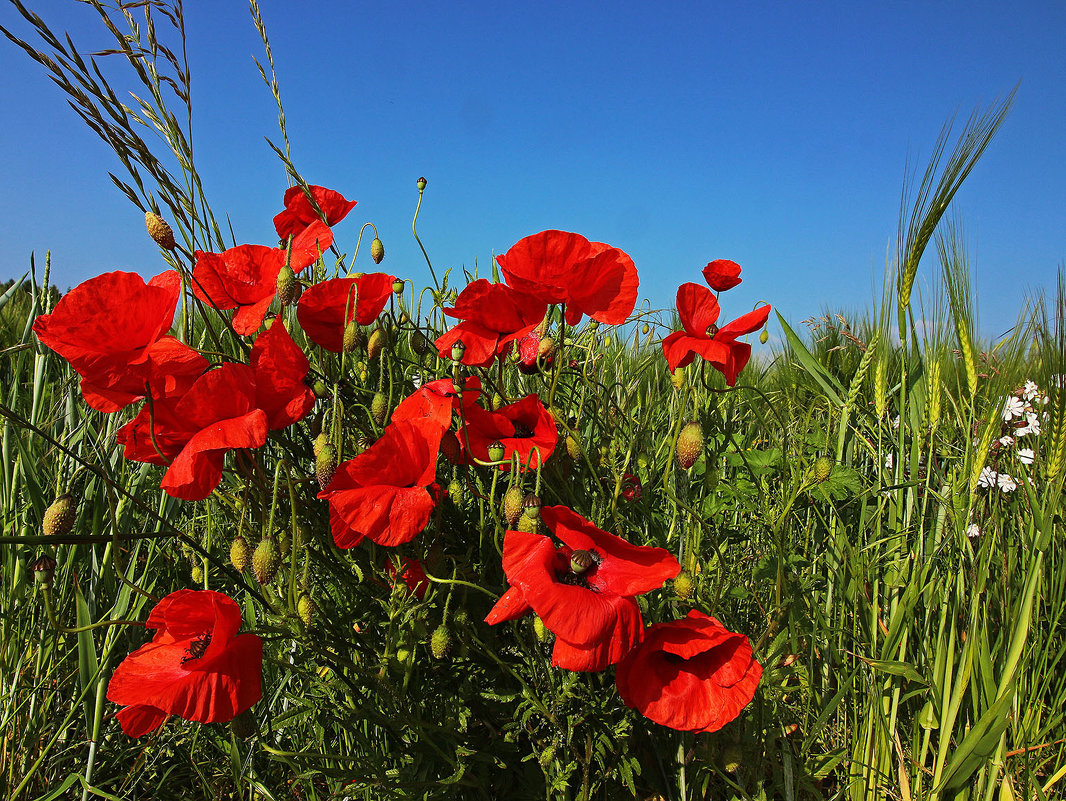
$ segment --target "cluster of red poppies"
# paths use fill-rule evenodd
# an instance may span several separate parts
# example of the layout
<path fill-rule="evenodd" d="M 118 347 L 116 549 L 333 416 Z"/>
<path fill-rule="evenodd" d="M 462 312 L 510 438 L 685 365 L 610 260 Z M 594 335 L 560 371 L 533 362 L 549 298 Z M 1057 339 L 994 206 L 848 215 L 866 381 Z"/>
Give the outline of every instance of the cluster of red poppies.
<path fill-rule="evenodd" d="M 111 413 L 143 398 L 146 404 L 118 434 L 126 458 L 167 467 L 161 487 L 175 497 L 200 501 L 218 486 L 228 450 L 263 446 L 269 431 L 283 429 L 305 418 L 317 400 L 306 384 L 309 360 L 279 320 L 254 338 L 247 363 L 227 361 L 213 366 L 201 354 L 168 334 L 182 285 L 176 270 L 144 282 L 135 274 L 115 272 L 82 283 L 33 326 L 40 340 L 65 357 L 81 377 L 84 398 L 95 409 Z M 534 611 L 555 636 L 553 664 L 574 671 L 597 671 L 616 664 L 618 689 L 626 703 L 663 725 L 700 732 L 718 730 L 751 700 L 762 671 L 745 636 L 726 631 L 715 619 L 694 611 L 685 619 L 644 627 L 636 596 L 659 588 L 681 570 L 677 560 L 664 549 L 631 544 L 563 506 L 541 507 L 536 531 L 507 530 L 503 543 L 503 570 L 511 586 L 485 619 L 493 625 Z M 352 548 L 366 538 L 386 547 L 408 542 L 424 529 L 442 494 L 435 478 L 440 454 L 454 463 L 521 470 L 538 469 L 558 444 L 557 421 L 535 393 L 489 411 L 477 376 L 429 381 L 399 403 L 379 439 L 337 468 L 318 496 L 328 502 L 333 540 L 341 548 Z M 547 231 L 523 239 L 497 260 L 507 283 L 474 280 L 444 312 L 460 321 L 435 341 L 440 357 L 473 368 L 487 367 L 515 349 L 527 369 L 551 357 L 542 346 L 549 306 L 561 305 L 566 326 L 576 326 L 585 315 L 602 324 L 621 324 L 634 309 L 638 286 L 636 267 L 623 251 L 569 232 Z M 195 721 L 229 720 L 260 697 L 262 641 L 252 635 L 238 635 L 240 612 L 234 601 L 216 592 L 182 590 L 163 599 L 146 622 L 156 636 L 116 669 L 107 697 L 128 707 L 118 714 L 125 732 L 137 736 L 153 730 L 171 713 Z M 233 310 L 228 324 L 238 336 L 257 334 L 278 291 L 278 273 L 307 269 L 332 245 L 332 228 L 356 205 L 336 192 L 316 186 L 290 189 L 274 225 L 286 247 L 242 245 L 217 254 L 198 252 L 189 282 L 192 295 L 218 311 Z M 685 283 L 677 293 L 683 329 L 662 342 L 671 370 L 702 356 L 733 383 L 750 356 L 750 346 L 735 340 L 766 323 L 767 305 L 718 330 L 718 301 L 707 288 Z M 327 351 L 342 352 L 348 324 L 369 325 L 382 313 L 396 278 L 375 273 L 322 281 L 302 292 L 295 316 L 309 339 Z M 718 292 L 739 283 L 739 266 L 725 261 L 711 263 L 703 273 Z M 406 563 L 405 578 L 420 582 L 421 565 Z"/>

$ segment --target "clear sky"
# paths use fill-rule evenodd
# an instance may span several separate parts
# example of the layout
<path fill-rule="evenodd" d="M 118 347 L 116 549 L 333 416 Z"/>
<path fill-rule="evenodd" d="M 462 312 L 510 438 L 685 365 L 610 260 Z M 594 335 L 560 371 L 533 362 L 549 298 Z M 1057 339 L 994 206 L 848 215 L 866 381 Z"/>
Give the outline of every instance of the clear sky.
<path fill-rule="evenodd" d="M 307 181 L 337 189 L 360 204 L 336 229 L 340 250 L 350 252 L 364 220 L 377 224 L 387 252 L 382 269 L 423 282 L 429 276 L 409 229 L 420 174 L 429 180 L 418 228 L 436 268 L 483 266 L 523 236 L 549 228 L 569 229 L 628 251 L 641 274 L 641 294 L 656 308 L 672 307 L 677 284 L 698 280 L 707 261 L 726 257 L 743 265 L 745 282 L 722 298 L 728 320 L 766 299 L 795 323 L 824 309 L 868 309 L 896 236 L 901 189 L 909 165 L 923 170 L 942 124 L 956 111 L 961 119 L 1022 83 L 1008 121 L 955 199 L 976 274 L 981 330 L 989 338 L 1009 329 L 1028 290 L 1051 289 L 1066 252 L 1066 5 L 1060 2 L 614 2 L 261 2 L 274 54 L 295 162 Z M 111 185 L 107 171 L 122 175 L 118 161 L 67 106 L 63 95 L 22 51 L 0 38 L 0 255 L 0 279 L 23 274 L 31 253 L 51 249 L 54 273 L 61 288 L 117 267 L 152 275 L 163 267 L 138 211 Z M 279 140 L 274 102 L 252 61 L 263 49 L 242 2 L 193 0 L 186 9 L 197 161 L 215 213 L 231 222 L 239 242 L 274 243 L 271 217 L 280 209 L 287 178 L 263 137 Z M 113 46 L 89 7 L 63 0 L 29 0 L 29 5 L 86 53 Z M 0 23 L 25 37 L 33 35 L 12 5 L 2 6 Z M 919 273 L 925 281 L 936 266 L 932 247 Z"/>

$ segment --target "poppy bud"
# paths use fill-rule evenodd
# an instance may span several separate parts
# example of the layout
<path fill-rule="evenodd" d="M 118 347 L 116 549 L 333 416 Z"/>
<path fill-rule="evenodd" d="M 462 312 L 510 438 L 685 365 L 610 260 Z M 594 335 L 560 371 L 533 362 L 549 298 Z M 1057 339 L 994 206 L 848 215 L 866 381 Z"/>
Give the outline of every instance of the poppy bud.
<path fill-rule="evenodd" d="M 489 445 L 487 450 L 489 462 L 500 462 L 504 457 L 504 445 L 499 440 L 495 440 Z"/>
<path fill-rule="evenodd" d="M 543 337 L 538 344 L 537 354 L 538 358 L 547 363 L 551 361 L 555 351 L 555 344 L 553 339 L 549 337 Z"/>
<path fill-rule="evenodd" d="M 679 391 L 684 388 L 686 382 L 685 377 L 684 368 L 679 367 L 671 373 L 671 383 L 675 390 Z"/>
<path fill-rule="evenodd" d="M 35 582 L 46 588 L 50 588 L 53 581 L 55 571 L 57 567 L 57 560 L 53 557 L 47 554 L 40 557 L 30 564 L 30 568 L 34 573 Z"/>
<path fill-rule="evenodd" d="M 324 430 L 323 432 L 319 433 L 313 444 L 313 455 L 317 458 L 322 448 L 329 443 L 329 438 Z"/>
<path fill-rule="evenodd" d="M 814 472 L 816 481 L 820 483 L 824 482 L 830 477 L 833 466 L 833 460 L 826 456 L 822 456 L 817 458 L 814 464 Z"/>
<path fill-rule="evenodd" d="M 527 494 L 523 501 L 523 511 L 525 516 L 535 519 L 539 519 L 541 504 L 541 499 L 536 494 Z"/>
<path fill-rule="evenodd" d="M 554 742 L 546 747 L 541 753 L 538 758 L 540 764 L 544 769 L 551 764 L 555 758 L 556 754 L 556 746 Z"/>
<path fill-rule="evenodd" d="M 493 411 L 497 411 L 503 406 L 505 405 L 505 400 L 502 395 L 498 392 L 493 394 L 491 401 L 491 407 Z"/>
<path fill-rule="evenodd" d="M 204 573 L 202 565 L 198 562 L 191 566 L 190 576 L 191 580 L 194 584 L 202 584 L 204 577 Z"/>
<path fill-rule="evenodd" d="M 359 327 L 354 320 L 346 325 L 343 336 L 342 343 L 342 351 L 345 353 L 352 353 L 360 346 L 362 338 Z"/>
<path fill-rule="evenodd" d="M 395 279 L 392 285 L 392 290 L 394 294 L 398 295 L 402 295 L 404 290 L 405 282 L 401 279 Z"/>
<path fill-rule="evenodd" d="M 321 489 L 324 491 L 331 481 L 336 471 L 338 459 L 336 447 L 332 443 L 328 443 L 322 447 L 316 458 L 316 478 Z"/>
<path fill-rule="evenodd" d="M 388 408 L 388 401 L 386 396 L 381 392 L 376 392 L 372 399 L 370 409 L 373 420 L 380 426 L 384 424 L 387 416 Z"/>
<path fill-rule="evenodd" d="M 456 480 L 452 480 L 447 487 L 447 493 L 454 505 L 459 506 L 461 505 L 464 496 L 462 483 Z"/>
<path fill-rule="evenodd" d="M 242 572 L 247 568 L 250 562 L 251 556 L 248 542 L 243 535 L 239 535 L 231 542 L 230 555 L 230 561 L 232 565 L 237 571 Z"/>
<path fill-rule="evenodd" d="M 570 569 L 575 575 L 580 575 L 586 572 L 595 564 L 595 560 L 592 554 L 586 550 L 581 549 L 573 551 L 570 560 Z"/>
<path fill-rule="evenodd" d="M 522 491 L 517 487 L 511 487 L 503 494 L 502 507 L 503 515 L 509 526 L 513 527 L 522 515 L 524 497 Z"/>
<path fill-rule="evenodd" d="M 691 598 L 694 590 L 694 580 L 692 575 L 688 570 L 682 569 L 673 580 L 674 591 L 677 598 L 684 601 Z"/>
<path fill-rule="evenodd" d="M 650 332 L 650 328 L 649 324 L 645 323 L 642 327 L 642 334 L 646 335 Z"/>
<path fill-rule="evenodd" d="M 428 341 L 421 331 L 416 330 L 411 334 L 410 341 L 410 346 L 412 351 L 415 355 L 422 356 L 426 354 L 428 350 Z"/>
<path fill-rule="evenodd" d="M 539 516 L 535 517 L 527 514 L 522 514 L 519 518 L 515 529 L 521 532 L 535 534 L 540 533 L 541 523 Z"/>
<path fill-rule="evenodd" d="M 446 657 L 450 650 L 452 642 L 451 636 L 446 624 L 442 623 L 433 631 L 430 641 L 430 649 L 434 658 L 438 659 L 442 659 Z"/>
<path fill-rule="evenodd" d="M 317 608 L 316 604 L 309 594 L 305 593 L 300 596 L 297 605 L 297 613 L 304 625 L 310 627 L 314 618 Z"/>
<path fill-rule="evenodd" d="M 384 330 L 380 328 L 376 328 L 370 336 L 367 345 L 367 351 L 369 359 L 376 359 L 384 348 L 388 345 L 388 340 L 387 335 Z"/>
<path fill-rule="evenodd" d="M 317 398 L 321 398 L 328 397 L 330 393 L 328 387 L 325 382 L 319 379 L 314 382 L 312 389 Z"/>
<path fill-rule="evenodd" d="M 548 631 L 542 619 L 538 615 L 534 615 L 533 620 L 533 626 L 535 635 L 538 641 L 542 643 L 546 642 L 548 638 Z"/>
<path fill-rule="evenodd" d="M 465 353 L 465 346 L 463 342 L 457 339 L 452 345 L 450 353 L 451 359 L 455 362 L 461 362 L 462 359 Z"/>
<path fill-rule="evenodd" d="M 52 537 L 60 537 L 69 534 L 75 523 L 77 512 L 77 505 L 71 493 L 65 493 L 58 496 L 46 510 L 42 520 L 42 531 L 45 536 Z"/>
<path fill-rule="evenodd" d="M 299 284 L 296 278 L 295 274 L 290 265 L 285 264 L 278 273 L 276 284 L 276 296 L 279 302 L 283 307 L 289 305 L 294 302 Z"/>
<path fill-rule="evenodd" d="M 229 726 L 231 731 L 237 739 L 246 740 L 253 736 L 256 732 L 257 728 L 255 716 L 251 709 L 247 709 L 229 721 Z"/>
<path fill-rule="evenodd" d="M 380 264 L 384 257 L 384 249 L 382 241 L 376 235 L 371 243 L 370 252 L 371 257 L 376 264 Z"/>
<path fill-rule="evenodd" d="M 417 187 L 420 192 L 424 191 L 427 185 L 427 181 L 425 177 L 420 177 L 416 183 Z"/>
<path fill-rule="evenodd" d="M 147 211 L 145 215 L 146 226 L 149 234 L 154 241 L 163 249 L 173 251 L 176 247 L 176 243 L 172 228 L 163 218 L 151 211 Z"/>
<path fill-rule="evenodd" d="M 571 434 L 566 437 L 565 444 L 566 451 L 570 458 L 576 461 L 583 457 L 584 451 L 579 439 L 573 434 Z"/>
<path fill-rule="evenodd" d="M 702 428 L 698 422 L 693 421 L 686 424 L 680 432 L 676 445 L 676 454 L 681 467 L 685 469 L 691 468 L 701 454 L 704 443 L 704 437 Z"/>
<path fill-rule="evenodd" d="M 273 537 L 268 535 L 262 539 L 253 552 L 251 562 L 253 573 L 258 583 L 262 585 L 270 582 L 275 576 L 280 565 L 281 557 L 277 542 Z"/>
<path fill-rule="evenodd" d="M 765 328 L 759 335 L 759 342 L 764 345 L 768 342 L 769 336 L 768 332 Z"/>
<path fill-rule="evenodd" d="M 459 441 L 454 432 L 448 431 L 443 436 L 441 442 L 441 452 L 450 463 L 454 464 L 458 464 L 461 457 L 461 449 Z"/>

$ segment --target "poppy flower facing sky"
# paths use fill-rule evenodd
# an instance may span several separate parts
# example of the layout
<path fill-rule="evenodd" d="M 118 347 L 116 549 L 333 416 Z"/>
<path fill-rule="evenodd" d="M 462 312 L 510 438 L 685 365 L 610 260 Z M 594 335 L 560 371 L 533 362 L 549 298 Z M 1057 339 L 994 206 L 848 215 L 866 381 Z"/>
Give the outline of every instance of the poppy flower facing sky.
<path fill-rule="evenodd" d="M 426 383 L 400 403 L 391 415 L 391 421 L 428 419 L 433 421 L 443 429 L 449 429 L 453 415 L 462 406 L 464 413 L 474 406 L 481 394 L 481 379 L 475 376 L 470 376 L 465 379 L 461 401 L 455 390 L 455 382 L 450 378 L 445 378 Z"/>
<path fill-rule="evenodd" d="M 469 452 L 466 456 L 489 462 L 488 447 L 497 440 L 504 446 L 503 459 L 510 461 L 516 455 L 521 469 L 535 468 L 549 458 L 559 440 L 555 420 L 536 394 L 530 394 L 516 402 L 502 407 L 493 412 L 487 411 L 478 406 L 471 406 L 465 411 L 466 431 L 458 433 L 459 442 L 465 452 L 469 441 Z M 500 469 L 510 469 L 509 465 L 500 465 Z"/>
<path fill-rule="evenodd" d="M 678 562 L 666 549 L 636 545 L 597 528 L 592 523 L 564 506 L 541 507 L 541 521 L 565 546 L 559 547 L 547 536 L 507 530 L 504 541 L 503 568 L 511 587 L 485 618 L 490 625 L 511 620 L 532 609 L 556 636 L 552 664 L 573 671 L 598 671 L 618 662 L 642 639 L 643 625 L 636 596 L 660 587 L 681 570 Z"/>
<path fill-rule="evenodd" d="M 725 291 L 738 285 L 743 281 L 740 277 L 741 267 L 736 263 L 730 260 L 720 259 L 708 263 L 702 272 L 708 286 L 716 291 Z"/>
<path fill-rule="evenodd" d="M 550 304 L 566 304 L 566 324 L 575 326 L 585 314 L 602 323 L 616 325 L 625 321 L 635 306 L 639 284 L 636 268 L 632 260 L 625 252 L 605 244 L 592 242 L 578 234 L 555 230 L 549 230 L 523 238 L 497 259 L 508 285 L 524 294 Z"/>
<path fill-rule="evenodd" d="M 329 502 L 331 530 L 338 548 L 352 548 L 368 537 L 379 545 L 394 546 L 411 540 L 424 528 L 438 499 L 439 489 L 435 483 L 436 463 L 444 430 L 431 419 L 408 419 L 389 424 L 380 439 L 358 456 L 339 465 L 331 483 L 317 496 Z"/>
<path fill-rule="evenodd" d="M 251 633 L 237 634 L 241 624 L 241 609 L 232 599 L 218 592 L 184 589 L 167 595 L 152 611 L 145 625 L 156 632 L 151 641 L 133 652 L 116 668 L 107 688 L 107 700 L 125 707 L 116 714 L 122 729 L 128 736 L 139 737 L 157 729 L 170 715 L 201 723 L 229 721 L 258 702 L 261 696 L 262 640 Z"/>
<path fill-rule="evenodd" d="M 772 306 L 766 304 L 719 328 L 716 324 L 720 314 L 719 303 L 713 292 L 706 287 L 691 282 L 680 285 L 675 303 L 684 330 L 667 335 L 661 343 L 670 371 L 691 364 L 697 354 L 724 374 L 728 386 L 734 386 L 738 375 L 748 362 L 751 352 L 751 344 L 736 341 L 737 337 L 753 332 L 764 326 Z"/>
<path fill-rule="evenodd" d="M 459 340 L 466 347 L 461 362 L 468 366 L 487 367 L 499 356 L 505 356 L 510 350 L 514 341 L 523 337 L 543 322 L 547 306 L 545 301 L 515 290 L 504 284 L 495 284 L 483 278 L 470 283 L 459 295 L 453 307 L 444 309 L 444 313 L 461 321 L 436 340 L 438 355 L 445 359 L 450 358 L 452 347 Z"/>
<path fill-rule="evenodd" d="M 734 719 L 752 699 L 762 674 L 762 666 L 755 660 L 750 642 L 744 635 L 728 631 L 716 619 L 696 610 L 690 610 L 686 618 L 652 625 L 646 630 L 643 643 L 632 650 L 617 668 L 616 683 L 623 701 L 656 723 L 682 731 L 707 732 L 717 731 Z"/>
<path fill-rule="evenodd" d="M 284 239 L 290 235 L 297 235 L 312 223 L 321 222 L 321 217 L 301 185 L 294 185 L 285 192 L 283 199 L 285 210 L 276 215 L 273 221 L 279 238 Z M 325 224 L 331 227 L 341 221 L 356 205 L 358 201 L 348 201 L 339 192 L 315 185 L 309 185 L 311 196 L 325 217 Z"/>
<path fill-rule="evenodd" d="M 147 284 L 135 273 L 111 272 L 89 279 L 68 292 L 59 302 L 51 314 L 38 316 L 32 327 L 39 340 L 67 360 L 79 375 L 84 398 L 91 407 L 102 412 L 115 412 L 144 397 L 147 384 L 155 397 L 180 394 L 207 368 L 208 363 L 199 353 L 173 337 L 166 335 L 172 323 L 182 282 L 176 271 L 170 270 L 151 279 Z"/>
<path fill-rule="evenodd" d="M 242 335 L 252 334 L 259 328 L 275 296 L 278 275 L 289 257 L 286 249 L 252 244 L 244 244 L 227 250 L 220 254 L 197 251 L 192 284 L 194 295 L 219 310 L 235 309 L 232 324 L 235 332 Z M 298 273 L 316 261 L 322 252 L 329 249 L 333 241 L 332 231 L 318 219 L 301 230 L 294 240 L 289 264 L 293 271 Z"/>

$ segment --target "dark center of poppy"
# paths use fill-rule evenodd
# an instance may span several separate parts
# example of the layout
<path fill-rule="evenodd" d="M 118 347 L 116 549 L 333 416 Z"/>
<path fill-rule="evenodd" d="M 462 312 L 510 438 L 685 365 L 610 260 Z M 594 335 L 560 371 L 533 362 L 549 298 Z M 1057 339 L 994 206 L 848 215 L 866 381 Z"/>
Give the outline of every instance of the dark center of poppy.
<path fill-rule="evenodd" d="M 602 563 L 602 557 L 594 551 L 583 550 L 579 549 L 572 552 L 569 564 L 569 569 L 557 572 L 556 577 L 559 582 L 572 586 L 579 586 L 595 592 L 595 588 L 590 585 L 587 579 L 588 572 Z"/>
<path fill-rule="evenodd" d="M 713 323 L 708 325 L 706 329 L 706 335 L 712 339 L 719 331 L 719 327 Z"/>
<path fill-rule="evenodd" d="M 589 551 L 583 550 L 577 550 L 572 553 L 570 561 L 570 568 L 572 572 L 579 575 L 585 573 L 595 562 L 593 555 Z"/>
<path fill-rule="evenodd" d="M 531 438 L 534 436 L 534 432 L 524 424 L 516 421 L 517 422 L 513 422 L 514 432 L 514 438 Z"/>
<path fill-rule="evenodd" d="M 209 632 L 205 634 L 193 641 L 187 649 L 186 654 L 181 661 L 183 665 L 190 660 L 199 659 L 203 657 L 212 640 L 212 636 Z"/>

